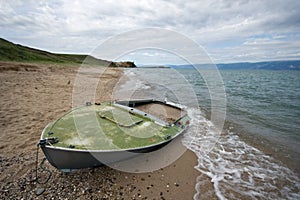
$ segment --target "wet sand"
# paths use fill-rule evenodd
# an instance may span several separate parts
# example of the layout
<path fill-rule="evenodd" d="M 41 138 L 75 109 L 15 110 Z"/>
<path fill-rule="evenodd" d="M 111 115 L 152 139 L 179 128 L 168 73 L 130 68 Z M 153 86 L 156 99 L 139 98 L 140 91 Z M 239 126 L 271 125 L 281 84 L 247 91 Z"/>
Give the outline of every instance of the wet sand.
<path fill-rule="evenodd" d="M 0 62 L 0 69 L 0 134 L 0 199 L 36 199 L 83 199 L 192 199 L 196 192 L 195 188 L 197 176 L 201 175 L 194 168 L 197 163 L 197 157 L 190 151 L 186 151 L 178 160 L 167 167 L 150 173 L 128 173 L 115 170 L 108 167 L 101 167 L 93 169 L 85 169 L 67 174 L 60 172 L 45 161 L 45 166 L 49 169 L 52 175 L 47 183 L 41 184 L 33 182 L 35 175 L 36 145 L 43 129 L 48 123 L 61 116 L 72 107 L 72 95 L 74 79 L 77 72 L 78 66 L 72 66 L 12 63 Z M 100 89 L 97 93 L 96 100 L 101 101 L 109 100 L 111 96 L 111 89 L 122 74 L 122 69 L 116 68 L 110 68 L 101 75 Z M 211 183 L 207 182 L 200 190 L 204 192 L 213 190 Z M 47 172 L 39 172 L 40 182 L 45 181 L 50 174 Z M 39 162 L 44 155 L 40 149 L 39 154 Z M 202 180 L 208 180 L 204 176 Z"/>

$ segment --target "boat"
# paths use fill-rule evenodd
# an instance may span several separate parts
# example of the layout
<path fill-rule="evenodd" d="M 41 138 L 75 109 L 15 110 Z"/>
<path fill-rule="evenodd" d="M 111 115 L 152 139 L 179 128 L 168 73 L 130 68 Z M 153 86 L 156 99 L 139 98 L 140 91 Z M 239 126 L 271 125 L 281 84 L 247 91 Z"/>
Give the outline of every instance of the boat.
<path fill-rule="evenodd" d="M 190 119 L 186 111 L 183 106 L 166 100 L 143 99 L 141 100 L 134 100 L 112 101 L 97 103 L 93 103 L 87 102 L 85 105 L 74 108 L 66 113 L 61 117 L 47 125 L 42 132 L 40 139 L 38 143 L 50 164 L 62 171 L 69 171 L 86 168 L 91 168 L 118 162 L 124 160 L 160 149 L 179 136 L 189 127 Z"/>

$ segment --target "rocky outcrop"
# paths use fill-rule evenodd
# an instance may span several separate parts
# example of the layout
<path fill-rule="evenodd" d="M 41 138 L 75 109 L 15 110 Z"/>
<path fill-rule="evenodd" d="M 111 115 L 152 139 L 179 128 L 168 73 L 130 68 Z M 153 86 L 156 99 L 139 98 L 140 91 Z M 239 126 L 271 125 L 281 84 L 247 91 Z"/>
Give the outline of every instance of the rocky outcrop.
<path fill-rule="evenodd" d="M 117 62 L 113 63 L 117 66 L 116 67 L 131 68 L 136 68 L 136 64 L 135 66 L 134 62 L 129 61 L 125 61 L 123 62 Z"/>

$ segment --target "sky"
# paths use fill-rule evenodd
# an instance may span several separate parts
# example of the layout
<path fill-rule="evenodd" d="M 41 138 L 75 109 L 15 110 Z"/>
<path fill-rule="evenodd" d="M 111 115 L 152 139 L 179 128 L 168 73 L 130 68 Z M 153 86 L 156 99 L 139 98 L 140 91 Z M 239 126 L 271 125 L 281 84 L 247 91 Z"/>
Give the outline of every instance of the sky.
<path fill-rule="evenodd" d="M 46 1 L 28 0 L 24 1 L 12 0 L 0 0 L 0 37 L 16 43 L 57 53 L 65 53 L 92 54 L 102 43 L 119 35 L 123 37 L 134 37 L 134 33 L 146 28 L 154 28 L 171 31 L 194 41 L 210 58 L 213 63 L 248 62 L 254 62 L 274 60 L 300 60 L 300 1 L 294 0 L 209 0 L 191 1 L 177 0 L 173 1 L 155 0 L 145 0 L 133 1 L 127 0 L 117 1 L 93 0 L 82 1 L 56 0 Z M 123 60 L 131 60 L 141 64 L 183 64 L 182 59 L 176 59 L 173 53 L 148 48 L 129 53 L 118 59 Z M 166 37 L 160 38 L 159 34 L 154 34 L 150 31 L 145 33 L 143 40 L 147 41 L 155 38 L 157 41 L 165 42 Z M 177 42 L 172 43 L 174 49 L 186 48 L 185 41 Z M 133 33 L 128 35 L 128 31 Z"/>

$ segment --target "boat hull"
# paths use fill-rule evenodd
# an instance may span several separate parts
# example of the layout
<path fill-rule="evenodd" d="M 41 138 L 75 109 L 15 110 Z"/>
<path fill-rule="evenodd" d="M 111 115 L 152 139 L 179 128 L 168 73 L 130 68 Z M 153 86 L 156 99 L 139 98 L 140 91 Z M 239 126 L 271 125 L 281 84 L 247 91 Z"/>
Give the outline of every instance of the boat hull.
<path fill-rule="evenodd" d="M 148 147 L 131 150 L 125 151 L 120 150 L 116 151 L 100 151 L 78 150 L 66 149 L 62 148 L 58 148 L 51 146 L 46 145 L 40 146 L 50 164 L 62 171 L 68 172 L 74 170 L 86 168 L 92 168 L 100 166 L 118 162 L 138 156 L 144 153 L 149 153 L 158 150 L 166 145 L 171 141 L 166 141 L 166 142 L 156 145 Z"/>
<path fill-rule="evenodd" d="M 155 144 L 151 144 L 139 147 L 119 149 L 103 150 L 79 148 L 75 145 L 70 145 L 67 147 L 57 146 L 56 144 L 61 138 L 55 139 L 55 137 L 47 138 L 48 135 L 56 134 L 51 131 L 47 132 L 47 126 L 43 132 L 39 144 L 49 163 L 58 169 L 67 172 L 79 169 L 97 167 L 103 165 L 107 165 L 129 159 L 143 154 L 144 153 L 149 153 L 158 150 L 177 138 L 188 128 L 189 124 L 188 119 L 184 120 L 182 118 L 188 118 L 187 114 L 181 115 L 182 108 L 175 105 L 164 102 L 153 100 L 135 100 L 133 101 L 119 101 L 115 106 L 134 114 L 139 115 L 146 116 L 160 126 L 166 128 L 178 127 L 178 131 L 174 135 L 170 135 L 163 138 L 163 140 Z M 175 109 L 176 120 L 170 124 L 163 120 L 158 119 L 156 115 L 152 115 L 152 113 L 148 113 L 150 107 L 142 107 L 146 105 L 152 105 L 156 103 L 160 105 L 166 105 Z M 121 126 L 118 122 L 114 122 L 109 116 L 107 118 L 113 122 L 112 125 Z M 50 126 L 53 127 L 59 121 L 56 121 Z M 183 120 L 183 124 L 178 120 Z M 106 116 L 104 114 L 101 118 Z M 130 126 L 125 128 L 131 128 Z"/>

